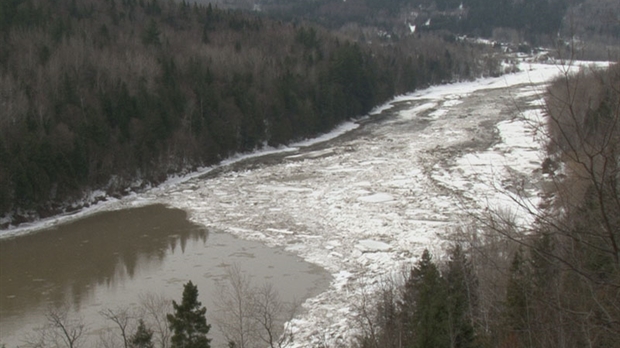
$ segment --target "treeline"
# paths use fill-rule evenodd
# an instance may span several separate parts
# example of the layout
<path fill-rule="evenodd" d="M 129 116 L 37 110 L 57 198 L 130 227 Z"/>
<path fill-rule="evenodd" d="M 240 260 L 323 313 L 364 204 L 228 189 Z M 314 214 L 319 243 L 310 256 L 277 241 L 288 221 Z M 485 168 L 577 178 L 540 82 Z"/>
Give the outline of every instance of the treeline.
<path fill-rule="evenodd" d="M 546 95 L 547 126 L 538 129 L 547 133 L 549 158 L 541 168 L 548 176 L 546 206 L 533 210 L 523 188 L 515 187 L 509 195 L 532 215 L 533 226 L 523 225 L 507 212 L 492 212 L 478 218 L 475 225 L 458 235 L 458 241 L 447 262 L 437 265 L 426 251 L 402 284 L 390 283 L 379 293 L 376 306 L 364 311 L 364 333 L 357 344 L 362 347 L 620 347 L 620 198 L 618 189 L 620 148 L 620 65 L 616 64 L 607 70 L 586 69 L 577 74 L 566 74 L 551 85 Z"/>
<path fill-rule="evenodd" d="M 562 35 L 569 37 L 573 35 L 586 42 L 597 41 L 609 45 L 617 45 L 620 38 L 620 7 L 615 0 L 584 0 L 575 4 L 568 9 L 565 22 L 562 29 Z"/>
<path fill-rule="evenodd" d="M 331 27 L 339 27 L 350 22 L 355 22 L 363 26 L 374 26 L 397 33 L 397 27 L 401 26 L 407 31 L 402 22 L 403 18 L 412 25 L 417 25 L 417 31 L 447 31 L 457 34 L 465 34 L 481 37 L 491 37 L 495 28 L 513 29 L 519 32 L 524 40 L 536 40 L 540 37 L 555 36 L 560 29 L 568 9 L 571 5 L 580 3 L 584 0 L 527 0 L 523 1 L 511 0 L 349 0 L 345 2 L 337 0 L 286 0 L 267 2 L 264 9 L 288 18 L 299 17 L 316 21 Z M 591 0 L 591 2 L 599 2 L 605 0 Z M 590 17 L 589 22 L 597 21 Z"/>
<path fill-rule="evenodd" d="M 578 0 L 527 0 L 523 1 L 511 0 L 496 1 L 486 0 L 467 0 L 463 2 L 469 7 L 467 19 L 461 28 L 466 32 L 487 37 L 491 37 L 494 28 L 512 28 L 522 33 L 524 39 L 532 42 L 539 36 L 555 36 L 561 27 L 567 8 Z"/>
<path fill-rule="evenodd" d="M 81 198 L 86 191 L 103 190 L 113 194 L 159 182 L 171 174 L 203 165 L 213 164 L 235 153 L 249 151 L 268 145 L 275 146 L 327 131 L 342 120 L 364 114 L 393 95 L 431 84 L 480 76 L 497 67 L 488 59 L 480 60 L 481 49 L 460 44 L 448 44 L 435 37 L 412 38 L 397 45 L 372 47 L 346 41 L 314 26 L 289 24 L 235 11 L 194 4 L 145 0 L 74 1 L 12 0 L 0 3 L 0 105 L 0 217 L 10 211 L 34 211 L 42 216 L 62 211 L 65 203 Z M 22 217 L 13 214 L 13 222 L 18 223 Z"/>
<path fill-rule="evenodd" d="M 317 27 L 283 23 L 234 11 L 181 3 L 131 0 L 85 1 L 60 0 L 53 2 L 30 0 L 2 1 L 2 41 L 0 89 L 3 107 L 0 136 L 0 215 L 16 208 L 36 210 L 43 214 L 56 212 L 60 202 L 79 197 L 86 189 L 103 189 L 116 193 L 131 184 L 139 186 L 162 181 L 168 174 L 201 165 L 212 164 L 235 153 L 254 150 L 265 145 L 277 146 L 293 140 L 324 132 L 345 119 L 362 115 L 391 96 L 429 84 L 452 80 L 457 71 L 459 79 L 480 76 L 485 70 L 475 59 L 479 52 L 474 48 L 447 46 L 433 38 L 405 43 L 400 47 L 373 48 L 342 40 Z"/>
<path fill-rule="evenodd" d="M 462 249 L 458 246 L 450 252 L 451 257 L 442 269 L 433 261 L 429 251 L 425 250 L 420 259 L 406 276 L 403 284 L 388 281 L 378 293 L 378 300 L 374 308 L 361 308 L 362 317 L 360 321 L 362 332 L 354 346 L 362 348 L 388 347 L 483 347 L 483 339 L 477 332 L 476 315 L 478 311 L 477 282 L 473 268 Z"/>

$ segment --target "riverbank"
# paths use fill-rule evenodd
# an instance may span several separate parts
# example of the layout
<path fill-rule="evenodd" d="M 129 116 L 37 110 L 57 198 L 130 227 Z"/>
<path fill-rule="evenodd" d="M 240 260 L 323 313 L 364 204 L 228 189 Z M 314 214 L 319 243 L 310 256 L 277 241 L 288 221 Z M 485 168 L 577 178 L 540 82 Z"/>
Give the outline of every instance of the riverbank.
<path fill-rule="evenodd" d="M 245 239 L 256 240 L 268 245 L 281 246 L 326 269 L 333 274 L 334 280 L 329 290 L 303 303 L 307 313 L 291 321 L 295 334 L 294 347 L 331 346 L 347 345 L 356 333 L 355 324 L 360 304 L 385 277 L 397 275 L 403 267 L 414 262 L 424 249 L 429 248 L 440 258 L 453 230 L 467 225 L 471 215 L 489 207 L 519 210 L 505 195 L 505 190 L 516 178 L 528 177 L 533 183 L 542 178 L 539 169 L 543 157 L 541 144 L 527 124 L 541 119 L 541 98 L 546 82 L 562 71 L 558 66 L 523 63 L 519 74 L 435 87 L 397 98 L 379 110 L 382 122 L 370 122 L 340 138 L 269 163 L 222 171 L 219 175 L 208 180 L 192 179 L 172 190 L 153 194 L 152 199 L 189 211 L 191 220 L 202 225 L 216 227 Z M 533 184 L 527 194 L 535 201 L 538 188 Z M 530 120 L 523 119 L 525 109 Z"/>
<path fill-rule="evenodd" d="M 280 246 L 329 271 L 334 278 L 329 289 L 304 303 L 305 313 L 291 321 L 297 347 L 347 345 L 356 333 L 354 325 L 360 303 L 385 278 L 399 273 L 402 267 L 413 263 L 426 247 L 440 256 L 454 229 L 467 225 L 470 216 L 490 206 L 519 210 L 505 195 L 513 180 L 528 177 L 533 184 L 543 177 L 539 170 L 543 156 L 541 145 L 529 125 L 542 120 L 541 107 L 542 92 L 550 79 L 563 71 L 560 66 L 522 63 L 520 73 L 494 78 L 434 87 L 397 98 L 376 110 L 379 122 L 363 122 L 358 128 L 353 124 L 346 135 L 320 144 L 273 155 L 268 161 L 254 160 L 249 163 L 223 167 L 214 176 L 212 171 L 194 173 L 189 177 L 110 203 L 105 209 L 119 209 L 154 203 L 161 203 L 187 211 L 191 220 L 199 225 L 224 231 L 244 239 L 255 240 L 270 246 Z M 538 196 L 538 186 L 530 185 L 528 194 L 534 203 Z"/>
<path fill-rule="evenodd" d="M 253 286 L 260 287 L 267 282 L 278 295 L 277 299 L 288 305 L 316 295 L 327 289 L 331 279 L 329 273 L 317 266 L 303 261 L 298 257 L 279 248 L 270 248 L 257 242 L 243 240 L 214 229 L 209 229 L 188 221 L 186 212 L 161 205 L 150 205 L 145 207 L 104 212 L 34 234 L 0 241 L 0 333 L 0 344 L 7 347 L 30 346 L 29 342 L 37 342 L 50 312 L 63 313 L 66 309 L 65 325 L 86 325 L 79 345 L 92 348 L 107 339 L 111 345 L 118 328 L 101 314 L 110 311 L 119 315 L 129 315 L 128 328 L 134 330 L 138 315 L 152 328 L 158 327 L 150 312 L 143 312 L 145 304 L 161 306 L 161 317 L 171 312 L 171 300 L 179 300 L 185 283 L 190 280 L 199 287 L 200 300 L 207 309 L 209 322 L 215 325 L 209 334 L 216 346 L 226 345 L 226 339 L 215 323 L 221 318 L 218 305 L 222 288 L 226 286 L 231 266 L 238 268 Z M 274 318 L 282 324 L 289 313 L 274 313 Z"/>

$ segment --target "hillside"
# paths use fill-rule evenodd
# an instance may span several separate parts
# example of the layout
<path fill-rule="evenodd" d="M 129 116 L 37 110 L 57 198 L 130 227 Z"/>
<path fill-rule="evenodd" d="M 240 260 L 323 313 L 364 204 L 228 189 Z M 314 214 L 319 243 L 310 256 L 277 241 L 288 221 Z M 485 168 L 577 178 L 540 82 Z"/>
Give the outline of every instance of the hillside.
<path fill-rule="evenodd" d="M 326 131 L 345 119 L 365 114 L 374 106 L 397 94 L 426 85 L 496 73 L 498 65 L 491 57 L 481 58 L 485 48 L 445 42 L 434 35 L 406 38 L 397 43 L 371 45 L 354 43 L 318 27 L 304 24 L 291 24 L 233 10 L 225 10 L 214 7 L 152 0 L 94 1 L 59 0 L 54 2 L 38 0 L 2 1 L 0 9 L 0 101 L 4 109 L 0 119 L 0 202 L 0 225 L 5 226 L 78 208 L 73 202 L 86 199 L 86 205 L 105 195 L 120 195 L 159 183 L 172 174 L 215 163 L 235 153 L 251 151 L 264 146 L 279 146 L 292 140 L 313 136 Z"/>
<path fill-rule="evenodd" d="M 498 40 L 520 42 L 527 41 L 533 44 L 553 45 L 559 33 L 566 40 L 577 34 L 584 39 L 602 41 L 606 43 L 617 42 L 620 37 L 620 10 L 616 1 L 610 0 L 419 0 L 268 0 L 257 1 L 236 0 L 222 0 L 217 2 L 219 6 L 256 10 L 285 19 L 301 19 L 310 20 L 332 28 L 340 28 L 353 26 L 370 27 L 394 36 L 409 35 L 414 27 L 416 31 L 449 32 L 460 35 L 493 38 Z"/>

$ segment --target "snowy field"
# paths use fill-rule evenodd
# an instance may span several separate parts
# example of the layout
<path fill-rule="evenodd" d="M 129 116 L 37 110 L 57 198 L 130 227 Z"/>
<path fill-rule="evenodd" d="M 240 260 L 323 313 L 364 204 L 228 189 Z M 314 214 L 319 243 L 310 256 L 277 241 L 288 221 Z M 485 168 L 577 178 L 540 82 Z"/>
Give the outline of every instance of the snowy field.
<path fill-rule="evenodd" d="M 339 130 L 323 138 L 269 151 L 282 154 L 282 159 L 265 163 L 258 160 L 247 166 L 230 166 L 214 177 L 200 178 L 212 169 L 205 169 L 190 176 L 172 180 L 145 193 L 102 204 L 81 213 L 159 203 L 186 210 L 194 222 L 225 231 L 242 238 L 260 241 L 270 246 L 280 247 L 328 270 L 335 277 L 328 291 L 303 303 L 305 311 L 290 323 L 295 336 L 294 347 L 336 346 L 347 343 L 354 335 L 355 309 L 365 290 L 415 261 L 425 247 L 440 256 L 454 228 L 468 224 L 468 214 L 490 207 L 518 212 L 519 208 L 502 192 L 510 189 L 515 178 L 526 177 L 535 184 L 543 157 L 540 140 L 527 124 L 540 121 L 541 98 L 546 82 L 564 71 L 557 66 L 521 63 L 522 72 L 497 78 L 434 87 L 396 98 L 357 123 L 345 123 Z M 48 220 L 29 227 L 0 232 L 6 237 L 75 217 Z M 535 205 L 538 193 L 536 185 L 529 185 L 527 193 Z"/>

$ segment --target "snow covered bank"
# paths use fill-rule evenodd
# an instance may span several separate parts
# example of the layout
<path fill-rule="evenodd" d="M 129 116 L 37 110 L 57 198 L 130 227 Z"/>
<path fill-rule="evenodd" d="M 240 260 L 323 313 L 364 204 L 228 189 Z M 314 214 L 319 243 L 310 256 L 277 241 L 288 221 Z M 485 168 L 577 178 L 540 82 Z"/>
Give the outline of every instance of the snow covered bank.
<path fill-rule="evenodd" d="M 150 199 L 187 210 L 195 222 L 227 231 L 243 238 L 258 240 L 269 245 L 281 246 L 330 271 L 335 278 L 329 290 L 305 302 L 306 312 L 290 323 L 295 333 L 294 347 L 310 347 L 324 344 L 331 346 L 345 345 L 356 334 L 352 325 L 365 287 L 371 287 L 385 276 L 398 272 L 404 264 L 413 263 L 425 247 L 440 254 L 450 230 L 468 221 L 468 214 L 487 207 L 514 209 L 504 194 L 516 173 L 525 176 L 535 175 L 541 160 L 540 145 L 516 105 L 525 105 L 530 118 L 538 117 L 543 84 L 564 71 L 552 65 L 523 64 L 521 73 L 502 77 L 434 87 L 398 98 L 376 109 L 374 114 L 385 113 L 389 115 L 384 122 L 367 124 L 360 136 L 333 142 L 321 150 L 287 157 L 282 162 L 250 170 L 230 171 L 208 180 L 190 180 L 169 190 L 151 193 Z M 537 189 L 532 186 L 530 194 L 535 199 Z"/>
<path fill-rule="evenodd" d="M 219 165 L 199 168 L 195 171 L 184 175 L 172 175 L 166 181 L 155 187 L 147 189 L 147 194 L 132 192 L 128 195 L 120 199 L 107 195 L 104 191 L 98 190 L 91 192 L 81 201 L 73 203 L 77 210 L 73 212 L 61 214 L 31 222 L 22 223 L 18 226 L 9 225 L 7 229 L 0 229 L 0 239 L 16 237 L 86 217 L 95 213 L 103 211 L 110 211 L 153 204 L 149 197 L 149 192 L 164 192 L 190 180 L 204 176 L 216 169 L 231 165 L 252 158 L 262 157 L 267 155 L 298 151 L 300 148 L 331 140 L 359 127 L 355 121 L 348 121 L 342 123 L 330 132 L 315 138 L 307 139 L 277 148 L 266 146 L 260 150 L 249 153 L 238 154 L 222 161 Z M 11 221 L 6 217 L 0 219 L 0 225 L 7 224 Z"/>
<path fill-rule="evenodd" d="M 541 148 L 528 123 L 540 119 L 541 95 L 545 83 L 565 70 L 558 66 L 522 63 L 521 73 L 501 77 L 434 87 L 397 98 L 375 110 L 374 114 L 386 115 L 383 122 L 367 123 L 358 135 L 334 140 L 317 149 L 299 149 L 355 129 L 358 124 L 348 123 L 326 137 L 281 148 L 230 159 L 224 165 L 247 158 L 277 152 L 292 152 L 276 164 L 259 165 L 251 169 L 228 170 L 213 178 L 202 178 L 214 168 L 205 168 L 190 175 L 173 179 L 144 193 L 99 205 L 79 214 L 157 203 L 162 203 L 186 210 L 194 222 L 228 232 L 242 238 L 284 248 L 330 271 L 335 279 L 327 291 L 303 303 L 306 311 L 289 323 L 295 334 L 294 347 L 335 346 L 347 343 L 355 335 L 354 320 L 364 289 L 372 286 L 388 275 L 399 272 L 402 266 L 414 262 L 425 247 L 439 255 L 451 230 L 468 222 L 469 214 L 490 207 L 520 211 L 504 192 L 510 192 L 514 178 L 536 176 L 542 159 Z M 529 186 L 527 192 L 536 204 L 537 187 Z M 66 217 L 39 223 L 38 227 L 57 223 Z M 15 235 L 28 228 L 4 232 Z"/>

